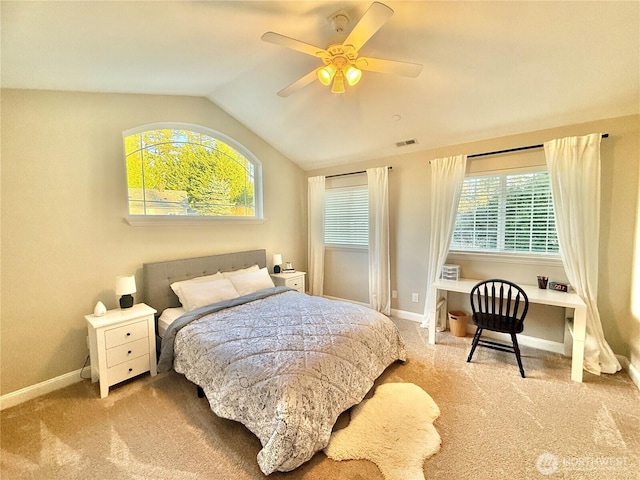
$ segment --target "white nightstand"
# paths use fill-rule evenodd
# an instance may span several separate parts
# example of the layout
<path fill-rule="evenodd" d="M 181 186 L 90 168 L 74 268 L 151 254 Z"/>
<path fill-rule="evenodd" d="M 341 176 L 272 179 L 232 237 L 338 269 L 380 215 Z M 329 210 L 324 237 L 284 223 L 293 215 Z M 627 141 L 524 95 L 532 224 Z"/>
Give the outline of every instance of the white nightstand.
<path fill-rule="evenodd" d="M 297 290 L 302 293 L 305 293 L 305 278 L 306 272 L 297 271 L 290 273 L 285 273 L 271 274 L 271 278 L 276 286 L 286 286 Z"/>
<path fill-rule="evenodd" d="M 85 315 L 88 327 L 92 382 L 100 381 L 100 389 L 101 399 L 108 395 L 109 387 L 113 385 L 148 371 L 155 377 L 157 373 L 154 314 L 156 310 L 143 303 L 139 303 L 130 308 L 110 310 L 103 316 Z"/>

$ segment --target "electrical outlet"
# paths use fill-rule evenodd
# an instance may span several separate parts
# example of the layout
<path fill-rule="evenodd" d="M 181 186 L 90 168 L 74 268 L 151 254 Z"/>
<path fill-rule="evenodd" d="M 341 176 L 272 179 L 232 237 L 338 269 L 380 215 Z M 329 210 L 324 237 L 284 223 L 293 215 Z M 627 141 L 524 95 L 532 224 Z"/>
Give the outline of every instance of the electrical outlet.
<path fill-rule="evenodd" d="M 417 292 L 413 292 L 415 293 L 412 293 L 412 302 L 418 303 L 419 301 L 419 294 Z"/>
<path fill-rule="evenodd" d="M 392 298 L 394 298 L 394 299 L 398 297 L 398 293 L 397 290 L 392 290 Z"/>

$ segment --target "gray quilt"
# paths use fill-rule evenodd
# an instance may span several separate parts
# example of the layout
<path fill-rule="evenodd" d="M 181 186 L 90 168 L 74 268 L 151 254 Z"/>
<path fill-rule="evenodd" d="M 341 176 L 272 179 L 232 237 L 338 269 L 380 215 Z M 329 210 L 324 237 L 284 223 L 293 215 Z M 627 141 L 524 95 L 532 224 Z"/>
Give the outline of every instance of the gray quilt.
<path fill-rule="evenodd" d="M 214 305 L 212 313 L 195 313 L 189 323 L 178 319 L 175 323 L 188 323 L 175 333 L 173 366 L 175 370 L 203 388 L 212 409 L 219 416 L 241 422 L 259 438 L 263 447 L 257 458 L 261 470 L 267 475 L 275 471 L 290 471 L 302 464 L 327 445 L 332 428 L 341 412 L 360 402 L 386 367 L 397 360 L 405 360 L 406 354 L 403 342 L 394 324 L 385 316 L 366 307 L 307 295 L 292 290 L 270 289 L 262 292 L 253 300 L 218 309 Z"/>

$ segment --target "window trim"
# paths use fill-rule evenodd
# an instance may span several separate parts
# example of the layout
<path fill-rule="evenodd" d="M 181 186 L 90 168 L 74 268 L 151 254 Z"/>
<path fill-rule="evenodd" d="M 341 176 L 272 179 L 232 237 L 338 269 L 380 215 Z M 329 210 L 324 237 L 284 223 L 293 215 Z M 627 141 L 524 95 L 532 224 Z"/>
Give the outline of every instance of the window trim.
<path fill-rule="evenodd" d="M 448 260 L 455 261 L 471 261 L 514 264 L 557 267 L 564 267 L 561 254 L 547 254 L 500 252 L 465 251 L 455 250 L 450 250 L 447 256 Z"/>
<path fill-rule="evenodd" d="M 266 222 L 268 218 L 242 217 L 237 216 L 229 217 L 211 217 L 191 215 L 129 215 L 127 214 L 124 219 L 130 226 L 137 227 L 168 225 L 191 226 L 196 226 L 216 224 L 262 224 Z"/>
<path fill-rule="evenodd" d="M 135 127 L 122 132 L 123 165 L 124 172 L 125 198 L 126 213 L 124 217 L 125 221 L 131 226 L 185 225 L 238 224 L 261 224 L 268 220 L 264 217 L 263 202 L 263 189 L 262 162 L 247 148 L 234 139 L 223 133 L 213 129 L 199 125 L 185 122 L 156 122 Z M 186 215 L 129 215 L 129 202 L 128 198 L 125 139 L 128 136 L 142 132 L 156 129 L 188 130 L 218 139 L 239 152 L 254 165 L 254 208 L 255 214 L 251 216 L 208 216 Z"/>
<path fill-rule="evenodd" d="M 344 251 L 361 251 L 366 252 L 370 249 L 368 246 L 356 245 L 333 244 L 325 244 L 324 246 L 325 250 Z"/>

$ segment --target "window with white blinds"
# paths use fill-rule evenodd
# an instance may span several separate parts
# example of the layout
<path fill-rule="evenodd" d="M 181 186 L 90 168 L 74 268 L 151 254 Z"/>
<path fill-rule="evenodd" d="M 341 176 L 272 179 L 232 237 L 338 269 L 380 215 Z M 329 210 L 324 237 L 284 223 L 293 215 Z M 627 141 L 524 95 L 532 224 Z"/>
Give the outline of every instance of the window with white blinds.
<path fill-rule="evenodd" d="M 548 172 L 536 172 L 469 177 L 464 181 L 450 250 L 493 252 L 559 254 L 559 249 Z"/>
<path fill-rule="evenodd" d="M 324 240 L 326 245 L 368 246 L 368 187 L 364 186 L 332 188 L 325 191 L 325 217 Z"/>

